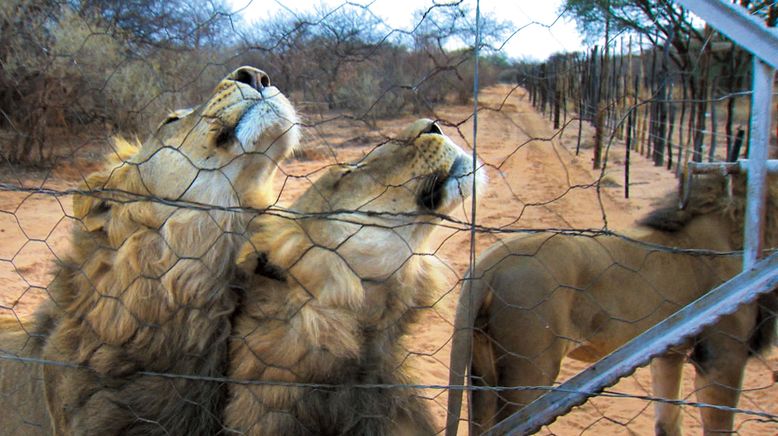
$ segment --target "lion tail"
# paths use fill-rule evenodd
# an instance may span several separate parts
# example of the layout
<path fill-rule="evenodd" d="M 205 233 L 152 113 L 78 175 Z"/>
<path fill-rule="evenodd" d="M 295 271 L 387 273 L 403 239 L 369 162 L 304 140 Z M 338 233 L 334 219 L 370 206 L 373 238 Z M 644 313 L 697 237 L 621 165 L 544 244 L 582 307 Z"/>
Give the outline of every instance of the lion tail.
<path fill-rule="evenodd" d="M 462 288 L 457 306 L 449 368 L 449 384 L 448 407 L 446 430 L 446 436 L 453 436 L 457 434 L 460 416 L 466 375 L 469 373 L 471 355 L 473 350 L 473 337 L 476 318 L 486 302 L 489 295 L 488 288 L 483 280 L 474 280 L 467 276 Z"/>
<path fill-rule="evenodd" d="M 749 341 L 749 348 L 751 356 L 761 354 L 767 351 L 778 338 L 778 321 L 778 290 L 774 290 L 767 294 L 760 296 L 757 301 L 758 311 L 755 329 Z"/>

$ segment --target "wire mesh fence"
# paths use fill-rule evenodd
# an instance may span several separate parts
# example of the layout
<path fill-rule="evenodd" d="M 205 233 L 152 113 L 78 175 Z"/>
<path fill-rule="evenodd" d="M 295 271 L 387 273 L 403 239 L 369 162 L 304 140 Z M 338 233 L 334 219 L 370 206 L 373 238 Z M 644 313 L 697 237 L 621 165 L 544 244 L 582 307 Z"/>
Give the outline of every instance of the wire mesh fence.
<path fill-rule="evenodd" d="M 484 432 L 546 392 L 567 392 L 560 384 L 741 271 L 746 184 L 744 173 L 687 175 L 688 161 L 734 161 L 749 154 L 751 55 L 699 18 L 669 1 L 565 1 L 549 6 L 465 2 L 397 4 L 334 2 L 296 9 L 277 4 L 170 1 L 117 2 L 14 0 L 0 4 L 0 413 L 3 434 L 428 434 Z M 776 316 L 778 297 L 773 290 L 679 343 L 677 347 L 539 430 L 543 434 L 726 432 L 769 435 L 778 431 Z M 764 231 L 766 254 L 778 247 L 778 183 L 770 175 Z M 771 28 L 778 18 L 776 2 L 739 2 Z M 778 139 L 769 137 L 773 157 Z M 576 24 L 581 36 L 567 35 Z"/>

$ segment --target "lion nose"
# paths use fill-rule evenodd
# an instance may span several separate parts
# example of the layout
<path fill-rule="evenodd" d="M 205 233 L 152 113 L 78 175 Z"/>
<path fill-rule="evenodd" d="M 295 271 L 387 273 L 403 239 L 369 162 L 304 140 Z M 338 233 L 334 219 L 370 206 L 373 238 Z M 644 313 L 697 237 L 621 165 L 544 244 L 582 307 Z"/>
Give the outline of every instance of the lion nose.
<path fill-rule="evenodd" d="M 270 86 L 270 80 L 268 75 L 263 71 L 252 67 L 244 66 L 232 72 L 228 77 L 229 79 L 246 84 L 259 91 L 266 87 Z"/>

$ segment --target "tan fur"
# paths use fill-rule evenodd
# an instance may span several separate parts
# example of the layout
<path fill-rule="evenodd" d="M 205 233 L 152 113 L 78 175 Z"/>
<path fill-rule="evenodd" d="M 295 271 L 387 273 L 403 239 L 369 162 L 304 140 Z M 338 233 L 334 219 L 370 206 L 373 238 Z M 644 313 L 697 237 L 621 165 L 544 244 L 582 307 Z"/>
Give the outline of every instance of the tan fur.
<path fill-rule="evenodd" d="M 470 384 L 492 386 L 552 386 L 565 356 L 589 362 L 597 360 L 740 271 L 741 257 L 673 254 L 615 236 L 588 237 L 545 233 L 512 237 L 494 245 L 482 254 L 474 271 L 475 281 L 466 281 L 459 300 L 450 365 L 450 385 L 461 385 L 466 369 L 471 375 Z M 678 399 L 683 356 L 692 348 L 691 359 L 697 368 L 696 391 L 698 401 L 735 407 L 747 357 L 769 343 L 775 329 L 776 291 L 756 303 L 745 305 L 683 346 L 652 362 L 654 395 Z M 678 208 L 678 197 L 668 198 L 669 205 L 652 213 L 629 235 L 636 240 L 669 247 L 692 248 L 726 252 L 742 249 L 745 177 L 694 176 L 689 205 L 683 210 Z M 542 394 L 542 390 L 502 391 L 498 393 L 474 390 L 471 397 L 471 433 L 481 433 Z M 778 180 L 770 178 L 766 233 L 767 247 L 778 247 Z M 657 434 L 681 435 L 681 418 L 678 407 L 657 402 Z M 700 409 L 706 434 L 732 431 L 733 414 L 715 409 Z M 456 434 L 462 391 L 454 389 L 449 392 L 449 412 L 447 434 Z M 471 348 L 474 354 L 471 366 L 468 362 Z"/>
<path fill-rule="evenodd" d="M 424 255 L 426 242 L 439 219 L 427 213 L 447 213 L 469 195 L 473 172 L 469 158 L 445 136 L 430 132 L 437 128 L 428 120 L 417 121 L 405 132 L 402 140 L 384 144 L 359 163 L 331 169 L 294 203 L 291 215 L 261 217 L 254 233 L 239 257 L 240 268 L 248 275 L 242 283 L 246 293 L 235 323 L 230 350 L 230 377 L 255 383 L 231 385 L 225 423 L 232 430 L 253 435 L 308 434 L 402 435 L 435 433 L 429 415 L 414 389 L 399 387 L 358 388 L 353 385 L 394 385 L 410 383 L 402 364 L 406 353 L 397 343 L 417 316 L 417 309 L 430 303 L 431 293 L 442 285 L 436 267 Z M 301 383 L 325 385 L 319 388 L 281 385 L 277 383 Z"/>
<path fill-rule="evenodd" d="M 38 310 L 35 331 L 43 342 L 31 354 L 64 365 L 43 365 L 45 398 L 55 434 L 213 434 L 220 430 L 225 391 L 222 384 L 140 374 L 144 372 L 219 377 L 226 372 L 227 340 L 237 296 L 227 285 L 234 272 L 234 262 L 250 217 L 245 213 L 180 206 L 174 202 L 225 208 L 242 206 L 267 207 L 276 163 L 283 160 L 297 142 L 296 114 L 288 101 L 274 87 L 254 89 L 248 79 L 263 72 L 244 66 L 223 79 L 206 102 L 196 109 L 172 114 L 141 146 L 118 140 L 105 171 L 89 176 L 81 187 L 82 193 L 74 197 L 74 216 L 80 223 L 72 234 L 73 252 L 63 261 L 49 290 L 51 298 Z"/>
<path fill-rule="evenodd" d="M 13 435 L 30 435 L 47 434 L 51 432 L 49 417 L 47 413 L 43 396 L 43 385 L 40 379 L 42 370 L 40 365 L 29 361 L 25 361 L 17 358 L 39 357 L 41 343 L 29 329 L 29 325 L 24 325 L 18 320 L 9 316 L 2 316 L 0 320 L 0 423 L 2 423 L 2 434 Z"/>

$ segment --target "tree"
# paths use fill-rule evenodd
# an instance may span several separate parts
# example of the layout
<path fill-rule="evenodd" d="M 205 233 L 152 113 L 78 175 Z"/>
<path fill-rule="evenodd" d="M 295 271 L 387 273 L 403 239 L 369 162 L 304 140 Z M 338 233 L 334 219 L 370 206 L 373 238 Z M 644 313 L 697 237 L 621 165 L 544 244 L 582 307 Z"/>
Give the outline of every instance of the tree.
<path fill-rule="evenodd" d="M 0 4 L 0 127 L 10 129 L 13 134 L 8 142 L 0 145 L 0 155 L 7 161 L 14 162 L 41 161 L 45 159 L 42 133 L 48 114 L 47 107 L 56 99 L 51 95 L 55 90 L 59 90 L 60 84 L 46 81 L 46 72 L 51 66 L 49 54 L 53 39 L 50 29 L 57 24 L 59 9 L 57 2 L 45 0 L 14 0 Z M 33 158 L 33 148 L 37 148 L 38 158 Z"/>
<path fill-rule="evenodd" d="M 472 95 L 472 83 L 474 29 L 470 12 L 457 5 L 438 5 L 416 13 L 412 33 L 392 29 L 366 7 L 353 4 L 344 4 L 332 10 L 320 9 L 306 13 L 284 13 L 252 25 L 245 33 L 244 45 L 249 53 L 240 57 L 251 63 L 255 59 L 269 65 L 271 78 L 277 74 L 286 91 L 303 93 L 303 100 L 326 103 L 328 109 L 350 110 L 365 121 L 410 111 L 431 113 L 433 105 L 450 98 L 466 102 Z M 502 56 L 487 50 L 482 59 L 481 79 L 485 83 L 495 83 L 499 68 L 509 68 Z M 497 25 L 489 24 L 484 27 L 492 36 L 487 41 L 497 41 Z"/>
<path fill-rule="evenodd" d="M 81 16 L 99 24 L 117 37 L 141 46 L 172 48 L 176 47 L 195 48 L 220 45 L 229 40 L 230 22 L 233 18 L 230 8 L 221 0 L 210 0 L 206 1 L 186 0 L 74 0 L 73 7 Z"/>
<path fill-rule="evenodd" d="M 83 133 L 90 124 L 101 129 L 132 131 L 159 122 L 160 113 L 195 101 L 212 89 L 213 81 L 224 75 L 223 61 L 216 58 L 229 41 L 230 17 L 220 0 L 201 2 L 190 0 L 174 0 L 167 2 L 157 0 L 103 1 L 8 0 L 0 3 L 0 127 L 5 143 L 0 144 L 0 157 L 12 162 L 46 164 L 57 158 L 56 148 L 51 139 L 69 133 Z"/>

